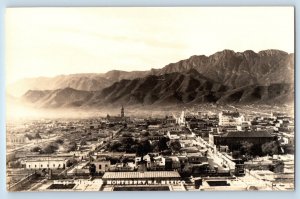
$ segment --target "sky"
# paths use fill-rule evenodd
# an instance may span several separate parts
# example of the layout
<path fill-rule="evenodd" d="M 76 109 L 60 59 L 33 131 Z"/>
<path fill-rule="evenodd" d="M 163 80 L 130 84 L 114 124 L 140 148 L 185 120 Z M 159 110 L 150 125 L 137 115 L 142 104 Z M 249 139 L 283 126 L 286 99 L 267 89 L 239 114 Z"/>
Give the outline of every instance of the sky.
<path fill-rule="evenodd" d="M 174 7 L 170 8 L 146 7 L 121 7 L 75 8 L 62 8 L 7 8 L 5 18 L 5 50 L 6 82 L 11 83 L 23 78 L 43 76 L 54 76 L 63 74 L 86 73 L 103 73 L 113 69 L 129 71 L 136 70 L 148 70 L 152 68 L 161 68 L 167 64 L 176 62 L 194 55 L 210 55 L 218 51 L 229 49 L 239 52 L 247 50 L 259 51 L 269 49 L 279 49 L 290 53 L 294 53 L 294 7 Z"/>

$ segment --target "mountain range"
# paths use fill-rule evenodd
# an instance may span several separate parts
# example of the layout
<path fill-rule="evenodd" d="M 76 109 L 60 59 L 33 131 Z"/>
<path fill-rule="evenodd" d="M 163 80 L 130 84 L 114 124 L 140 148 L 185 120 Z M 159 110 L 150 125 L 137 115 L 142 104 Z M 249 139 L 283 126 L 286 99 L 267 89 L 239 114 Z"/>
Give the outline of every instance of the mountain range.
<path fill-rule="evenodd" d="M 21 101 L 35 107 L 57 108 L 60 107 L 85 107 L 104 106 L 108 104 L 116 104 L 133 105 L 137 104 L 150 105 L 183 104 L 206 103 L 241 103 L 245 104 L 254 103 L 272 104 L 276 103 L 280 104 L 293 102 L 294 90 L 294 53 L 289 54 L 279 50 L 266 50 L 256 53 L 250 50 L 242 52 L 235 52 L 231 50 L 224 50 L 209 56 L 201 55 L 188 58 L 175 63 L 171 63 L 160 69 L 153 69 L 146 71 L 134 71 L 130 72 L 114 70 L 103 74 L 82 74 L 62 75 L 51 78 L 40 77 L 21 80 L 9 86 L 8 91 L 16 95 L 21 94 Z"/>

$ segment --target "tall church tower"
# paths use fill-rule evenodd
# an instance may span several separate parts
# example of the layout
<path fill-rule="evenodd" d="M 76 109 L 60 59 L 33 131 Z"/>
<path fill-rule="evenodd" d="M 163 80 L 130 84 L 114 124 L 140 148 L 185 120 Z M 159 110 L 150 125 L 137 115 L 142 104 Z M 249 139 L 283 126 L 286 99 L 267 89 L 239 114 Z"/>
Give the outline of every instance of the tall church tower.
<path fill-rule="evenodd" d="M 122 104 L 121 111 L 121 117 L 124 118 L 124 108 Z"/>

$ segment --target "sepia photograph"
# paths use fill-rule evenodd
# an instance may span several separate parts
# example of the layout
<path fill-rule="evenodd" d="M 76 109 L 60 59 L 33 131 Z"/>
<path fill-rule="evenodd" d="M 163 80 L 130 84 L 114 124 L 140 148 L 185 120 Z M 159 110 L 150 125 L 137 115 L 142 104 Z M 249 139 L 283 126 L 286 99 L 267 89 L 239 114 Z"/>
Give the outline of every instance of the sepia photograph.
<path fill-rule="evenodd" d="M 294 6 L 254 7 L 225 7 L 39 7 L 5 8 L 5 31 L 6 163 L 6 190 L 10 192 L 38 192 L 143 191 L 244 191 L 295 191 L 295 86 L 294 82 L 295 58 L 295 35 Z"/>

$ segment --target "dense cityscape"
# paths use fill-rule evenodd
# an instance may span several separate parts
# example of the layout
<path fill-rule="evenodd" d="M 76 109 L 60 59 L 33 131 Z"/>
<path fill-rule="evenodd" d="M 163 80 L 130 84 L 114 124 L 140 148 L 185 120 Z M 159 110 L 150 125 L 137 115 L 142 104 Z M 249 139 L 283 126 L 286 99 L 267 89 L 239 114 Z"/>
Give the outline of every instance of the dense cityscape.
<path fill-rule="evenodd" d="M 186 108 L 180 112 L 160 116 L 135 116 L 128 114 L 127 107 L 121 106 L 119 114 L 113 115 L 108 113 L 105 117 L 94 117 L 82 119 L 54 119 L 22 120 L 7 123 L 7 190 L 12 191 L 129 191 L 147 190 L 166 191 L 216 191 L 233 190 L 237 191 L 248 190 L 294 190 L 294 117 L 288 113 L 270 111 L 263 114 L 257 113 L 246 114 L 238 110 L 225 110 L 214 112 Z"/>

